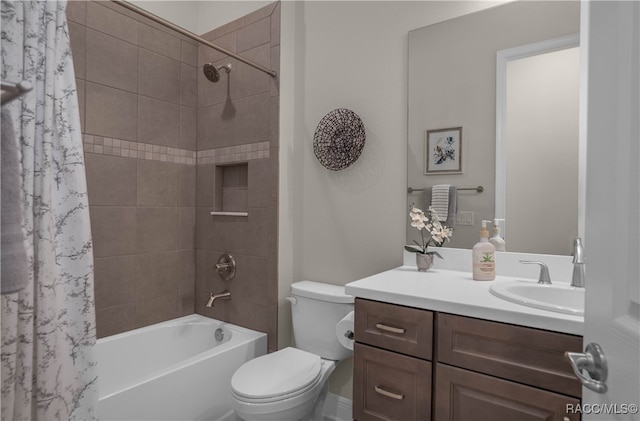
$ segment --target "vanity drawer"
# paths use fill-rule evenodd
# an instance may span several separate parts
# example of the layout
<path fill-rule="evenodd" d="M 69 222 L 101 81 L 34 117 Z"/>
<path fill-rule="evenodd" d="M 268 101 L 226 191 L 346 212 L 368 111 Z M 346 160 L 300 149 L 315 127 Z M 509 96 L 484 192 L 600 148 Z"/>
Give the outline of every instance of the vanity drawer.
<path fill-rule="evenodd" d="M 387 351 L 361 344 L 355 342 L 354 349 L 354 399 L 353 416 L 355 420 L 363 421 L 372 420 L 397 420 L 401 421 L 422 420 L 431 420 L 431 400 L 432 364 L 427 361 Z"/>
<path fill-rule="evenodd" d="M 355 341 L 421 358 L 431 360 L 432 356 L 433 313 L 429 311 L 396 305 L 360 299 L 356 299 L 355 306 Z"/>
<path fill-rule="evenodd" d="M 582 352 L 582 337 L 558 333 L 453 315 L 438 313 L 437 320 L 437 361 L 507 379 L 576 397 L 581 397 L 581 385 L 574 375 L 569 363 L 564 356 L 564 351 Z"/>

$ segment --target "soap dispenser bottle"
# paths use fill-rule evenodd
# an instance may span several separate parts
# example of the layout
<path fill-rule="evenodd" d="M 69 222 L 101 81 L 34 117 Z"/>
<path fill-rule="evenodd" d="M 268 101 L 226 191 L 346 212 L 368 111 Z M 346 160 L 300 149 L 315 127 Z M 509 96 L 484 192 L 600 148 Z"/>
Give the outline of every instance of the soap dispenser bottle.
<path fill-rule="evenodd" d="M 493 236 L 489 240 L 490 243 L 494 245 L 496 251 L 502 252 L 506 251 L 506 245 L 505 241 L 500 234 L 500 230 L 499 221 L 504 221 L 504 219 L 495 218 L 493 225 Z"/>
<path fill-rule="evenodd" d="M 482 220 L 482 229 L 480 233 L 480 241 L 474 245 L 472 250 L 473 268 L 473 279 L 479 281 L 491 281 L 495 279 L 495 246 L 489 242 L 489 233 L 486 224 L 491 222 L 487 220 Z"/>

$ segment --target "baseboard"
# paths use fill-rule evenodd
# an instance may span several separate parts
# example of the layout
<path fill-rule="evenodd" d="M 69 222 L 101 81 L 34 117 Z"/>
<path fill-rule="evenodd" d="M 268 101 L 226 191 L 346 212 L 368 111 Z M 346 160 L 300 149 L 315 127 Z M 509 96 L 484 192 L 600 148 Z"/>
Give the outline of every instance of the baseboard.
<path fill-rule="evenodd" d="M 325 421 L 352 421 L 352 400 L 332 393 L 328 393 L 324 404 L 323 415 Z"/>

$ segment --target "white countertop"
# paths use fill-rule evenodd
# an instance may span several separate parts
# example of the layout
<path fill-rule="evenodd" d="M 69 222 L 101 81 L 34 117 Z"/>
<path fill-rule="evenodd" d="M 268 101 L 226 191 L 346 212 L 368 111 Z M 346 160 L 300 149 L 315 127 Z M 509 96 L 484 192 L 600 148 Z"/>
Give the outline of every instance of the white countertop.
<path fill-rule="evenodd" d="M 346 293 L 361 298 L 436 311 L 501 322 L 559 332 L 580 335 L 584 333 L 584 317 L 562 314 L 533 308 L 506 301 L 491 294 L 489 290 L 491 283 L 527 278 L 497 275 L 495 281 L 474 281 L 469 272 L 433 268 L 426 272 L 418 272 L 415 266 L 403 266 L 349 283 L 345 287 Z"/>

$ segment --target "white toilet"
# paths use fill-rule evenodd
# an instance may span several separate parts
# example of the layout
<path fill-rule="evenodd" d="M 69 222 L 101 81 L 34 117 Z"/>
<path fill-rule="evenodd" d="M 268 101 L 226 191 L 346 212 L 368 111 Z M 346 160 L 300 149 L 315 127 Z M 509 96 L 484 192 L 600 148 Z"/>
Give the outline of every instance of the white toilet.
<path fill-rule="evenodd" d="M 354 297 L 345 294 L 344 287 L 309 281 L 303 281 L 292 284 L 290 297 L 286 298 L 291 302 L 293 326 L 296 348 L 289 347 L 251 360 L 241 366 L 232 377 L 231 386 L 234 410 L 245 421 L 291 421 L 316 419 L 321 410 L 327 391 L 327 379 L 339 361 L 349 358 L 353 352 L 338 341 L 336 326 L 340 320 L 354 309 Z"/>

